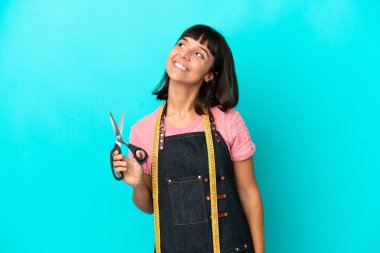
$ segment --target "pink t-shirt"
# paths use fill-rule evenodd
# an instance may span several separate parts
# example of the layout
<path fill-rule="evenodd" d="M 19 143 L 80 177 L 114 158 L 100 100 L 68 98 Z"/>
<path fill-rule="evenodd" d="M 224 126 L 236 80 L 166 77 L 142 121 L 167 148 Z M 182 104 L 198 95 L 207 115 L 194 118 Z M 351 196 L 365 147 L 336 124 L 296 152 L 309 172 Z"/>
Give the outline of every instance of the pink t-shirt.
<path fill-rule="evenodd" d="M 252 156 L 256 149 L 256 147 L 251 138 L 247 127 L 239 112 L 234 109 L 230 109 L 225 112 L 221 111 L 219 107 L 215 106 L 210 108 L 215 119 L 216 129 L 219 131 L 226 143 L 230 153 L 232 161 L 242 161 Z M 131 128 L 129 142 L 136 146 L 143 148 L 148 154 L 148 159 L 143 165 L 144 174 L 151 175 L 152 155 L 153 147 L 154 131 L 157 118 L 162 106 L 161 104 L 150 114 L 137 121 Z M 196 119 L 187 126 L 182 128 L 176 128 L 167 121 L 165 119 L 165 136 L 181 134 L 191 132 L 203 132 L 203 116 L 197 115 Z M 129 150 L 129 157 L 133 158 L 133 153 Z"/>

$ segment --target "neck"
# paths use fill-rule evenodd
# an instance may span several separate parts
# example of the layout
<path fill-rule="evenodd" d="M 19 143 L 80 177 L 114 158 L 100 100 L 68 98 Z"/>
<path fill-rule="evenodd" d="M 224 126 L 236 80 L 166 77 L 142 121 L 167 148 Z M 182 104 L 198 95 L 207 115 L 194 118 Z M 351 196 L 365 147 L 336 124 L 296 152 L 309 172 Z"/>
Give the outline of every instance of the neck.
<path fill-rule="evenodd" d="M 194 86 L 170 80 L 169 85 L 167 104 L 167 111 L 166 115 L 169 117 L 176 117 L 181 118 L 192 117 L 196 114 L 195 109 L 195 101 L 198 94 L 199 90 L 201 84 Z"/>

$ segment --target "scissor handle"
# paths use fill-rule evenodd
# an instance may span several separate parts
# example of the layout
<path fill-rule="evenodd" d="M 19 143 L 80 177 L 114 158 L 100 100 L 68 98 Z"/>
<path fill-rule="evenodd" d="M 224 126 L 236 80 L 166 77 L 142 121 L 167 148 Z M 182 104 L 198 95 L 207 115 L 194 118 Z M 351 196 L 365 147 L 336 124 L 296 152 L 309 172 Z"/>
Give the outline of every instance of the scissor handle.
<path fill-rule="evenodd" d="M 120 146 L 115 143 L 115 144 L 110 153 L 111 170 L 113 175 L 115 179 L 119 181 L 123 179 L 124 178 L 124 174 L 121 170 L 120 174 L 121 176 L 119 177 L 115 171 L 114 169 L 113 162 L 113 152 L 117 150 L 118 152 L 119 150 L 119 154 L 121 154 L 121 150 Z"/>
<path fill-rule="evenodd" d="M 132 151 L 134 157 L 141 166 L 146 160 L 147 160 L 148 156 L 147 152 L 143 149 L 139 147 L 132 145 L 134 144 L 129 143 L 128 145 L 127 143 L 128 148 Z M 140 151 L 138 150 L 143 151 L 144 155 L 144 158 L 139 158 L 137 155 L 137 151 Z"/>

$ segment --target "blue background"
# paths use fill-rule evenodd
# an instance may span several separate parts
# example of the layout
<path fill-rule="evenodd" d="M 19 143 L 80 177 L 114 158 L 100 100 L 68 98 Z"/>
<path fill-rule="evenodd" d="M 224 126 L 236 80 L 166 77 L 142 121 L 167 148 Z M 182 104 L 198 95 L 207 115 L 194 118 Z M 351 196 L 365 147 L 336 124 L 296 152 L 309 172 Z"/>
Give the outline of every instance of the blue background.
<path fill-rule="evenodd" d="M 299 1 L 294 0 L 212 1 L 53 1 L 41 0 L 19 1 L 1 0 L 0 5 L 0 148 L 1 153 L 0 186 L 0 252 L 153 252 L 154 239 L 153 216 L 141 212 L 132 202 L 132 188 L 124 183 L 115 181 L 110 172 L 108 156 L 114 141 L 114 134 L 108 117 L 111 110 L 118 119 L 122 110 L 126 115 L 124 134 L 128 137 L 131 125 L 161 104 L 150 94 L 162 76 L 169 51 L 181 33 L 189 26 L 200 23 L 212 26 L 225 36 L 234 55 L 241 97 L 238 106 L 257 148 L 255 155 L 255 171 L 262 195 L 265 214 L 265 238 L 267 253 L 340 252 L 380 252 L 379 157 L 379 65 L 379 1 L 339 0 Z"/>

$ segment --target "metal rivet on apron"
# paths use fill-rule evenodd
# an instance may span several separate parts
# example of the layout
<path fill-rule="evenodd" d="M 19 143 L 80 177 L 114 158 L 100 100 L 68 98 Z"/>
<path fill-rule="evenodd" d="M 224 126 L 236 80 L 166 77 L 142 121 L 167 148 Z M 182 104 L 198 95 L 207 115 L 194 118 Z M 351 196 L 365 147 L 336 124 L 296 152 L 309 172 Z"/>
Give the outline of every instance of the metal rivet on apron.
<path fill-rule="evenodd" d="M 204 182 L 208 182 L 208 178 L 204 178 Z"/>
<path fill-rule="evenodd" d="M 221 176 L 221 180 L 224 181 L 225 180 L 225 176 Z"/>
<path fill-rule="evenodd" d="M 238 251 L 239 249 L 237 246 L 236 250 Z"/>
<path fill-rule="evenodd" d="M 217 197 L 218 200 L 226 199 L 227 197 L 227 195 L 225 194 L 218 194 Z M 210 200 L 210 196 L 206 196 L 206 199 L 209 200 Z"/>
<path fill-rule="evenodd" d="M 168 182 L 170 183 L 171 181 L 169 178 Z"/>
<path fill-rule="evenodd" d="M 203 177 L 200 175 L 197 177 L 200 179 Z"/>
<path fill-rule="evenodd" d="M 247 248 L 247 244 L 245 244 L 244 247 Z"/>

